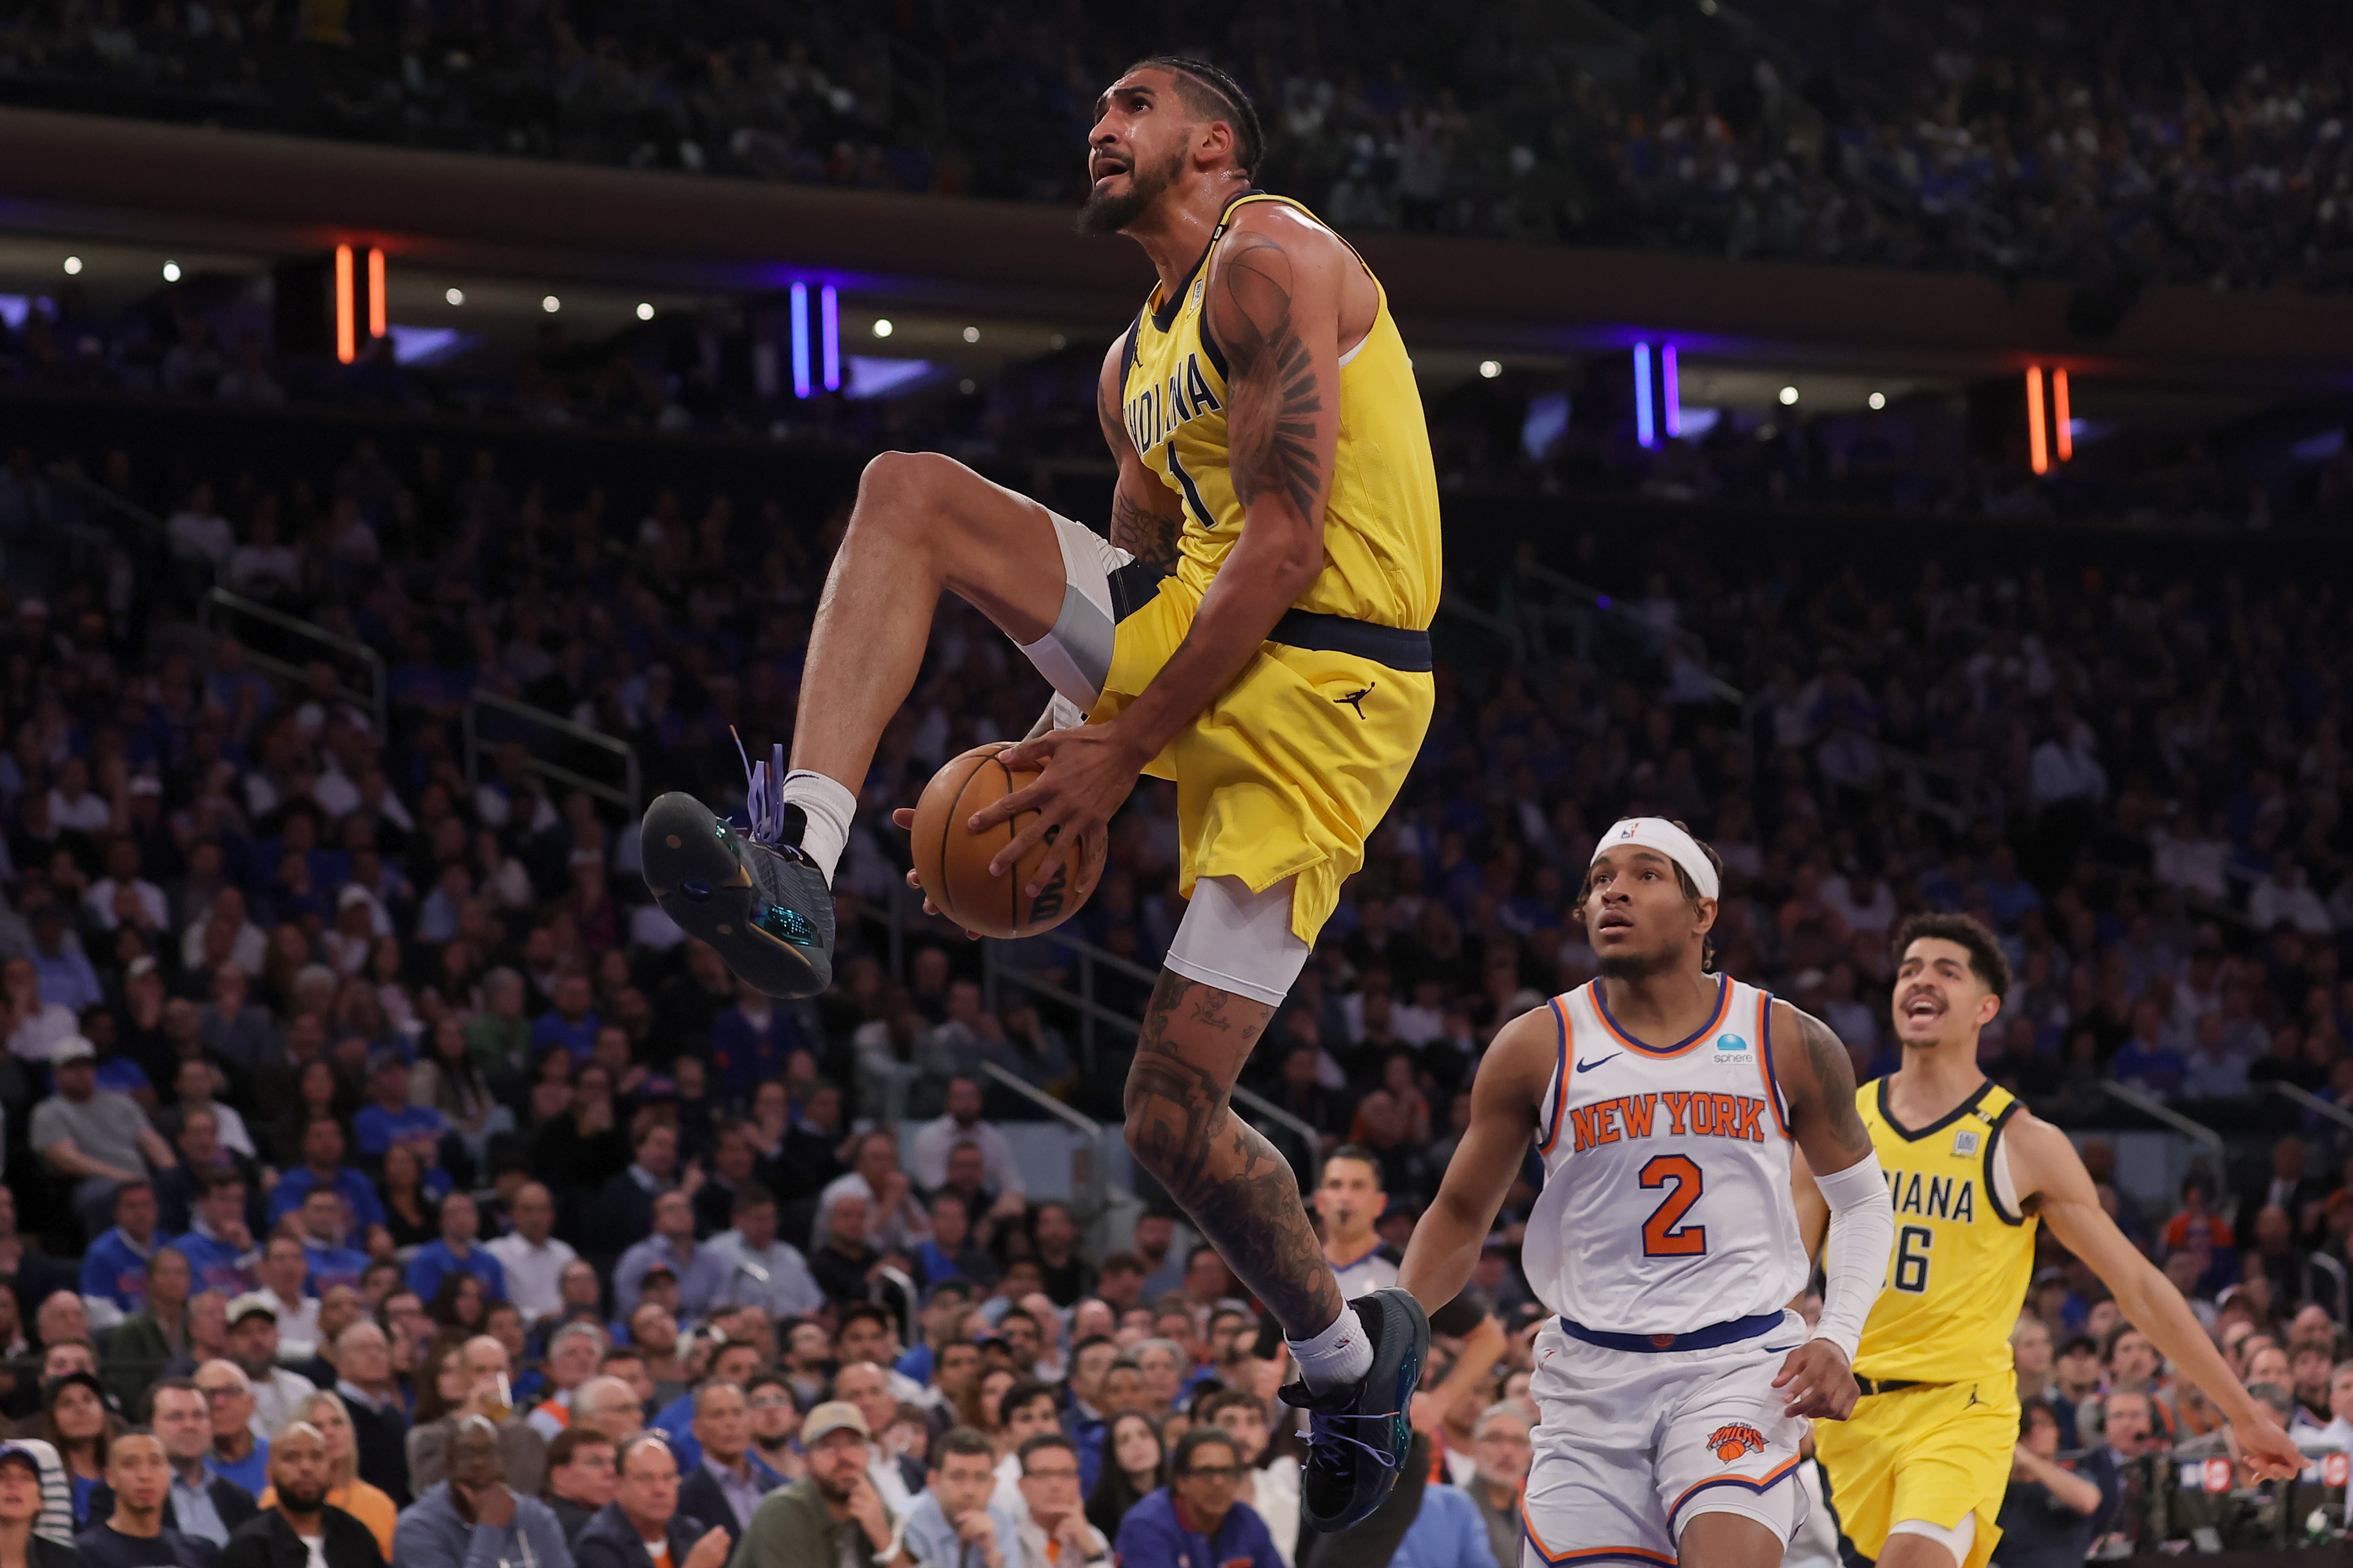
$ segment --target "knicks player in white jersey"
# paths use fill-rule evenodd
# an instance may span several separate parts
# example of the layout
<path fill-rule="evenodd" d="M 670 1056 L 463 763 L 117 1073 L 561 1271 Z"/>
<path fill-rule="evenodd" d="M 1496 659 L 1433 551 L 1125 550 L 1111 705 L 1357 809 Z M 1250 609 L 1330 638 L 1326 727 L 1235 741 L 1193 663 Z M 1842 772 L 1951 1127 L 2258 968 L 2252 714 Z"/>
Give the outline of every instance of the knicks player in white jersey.
<path fill-rule="evenodd" d="M 1473 1085 L 1472 1121 L 1407 1249 L 1399 1283 L 1426 1305 L 1448 1301 L 1465 1281 L 1533 1139 L 1541 1149 L 1546 1181 L 1525 1229 L 1525 1273 L 1555 1318 L 1538 1332 L 1533 1393 L 1542 1412 L 1523 1509 L 1523 1568 L 1620 1562 L 1707 1568 L 1775 1568 L 1807 1505 L 1793 1475 L 1810 1417 L 1845 1418 L 1859 1395 L 1851 1364 L 1864 1321 L 1883 1280 L 1894 1222 L 1871 1139 L 1855 1110 L 1851 1060 L 1827 1026 L 1761 991 L 1708 970 L 1707 933 L 1715 918 L 1721 861 L 1677 823 L 1644 816 L 1613 825 L 1594 854 L 1577 910 L 1599 962 L 1600 978 L 1505 1026 L 1482 1058 Z M 1831 1207 L 1823 1312 L 1811 1335 L 1792 1310 L 1810 1274 L 1791 1192 L 1791 1143 L 1802 1148 Z"/>

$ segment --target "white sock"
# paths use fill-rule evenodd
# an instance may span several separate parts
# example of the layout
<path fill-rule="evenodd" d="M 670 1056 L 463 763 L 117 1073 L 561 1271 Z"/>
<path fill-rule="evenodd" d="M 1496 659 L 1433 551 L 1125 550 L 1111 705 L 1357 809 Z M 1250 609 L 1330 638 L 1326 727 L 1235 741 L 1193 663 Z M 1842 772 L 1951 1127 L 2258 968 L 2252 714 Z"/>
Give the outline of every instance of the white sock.
<path fill-rule="evenodd" d="M 780 789 L 784 805 L 798 806 L 804 811 L 807 822 L 799 846 L 830 883 L 844 848 L 857 804 L 855 795 L 836 780 L 810 770 L 789 771 Z"/>
<path fill-rule="evenodd" d="M 1310 1340 L 1285 1339 L 1310 1392 L 1320 1394 L 1360 1380 L 1371 1370 L 1374 1348 L 1353 1307 L 1344 1306 L 1340 1315 L 1330 1326 Z"/>

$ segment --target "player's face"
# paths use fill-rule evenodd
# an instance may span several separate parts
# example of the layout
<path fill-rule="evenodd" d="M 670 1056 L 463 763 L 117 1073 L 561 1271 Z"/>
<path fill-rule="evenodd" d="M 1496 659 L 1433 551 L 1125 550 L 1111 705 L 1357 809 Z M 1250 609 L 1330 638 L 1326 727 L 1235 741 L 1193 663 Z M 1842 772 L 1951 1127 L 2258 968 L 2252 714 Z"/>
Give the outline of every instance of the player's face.
<path fill-rule="evenodd" d="M 1089 137 L 1088 171 L 1091 192 L 1081 216 L 1081 226 L 1092 234 L 1124 231 L 1151 209 L 1182 173 L 1198 127 L 1194 124 L 1170 71 L 1148 68 L 1130 73 L 1108 89 L 1097 105 L 1097 117 Z"/>
<path fill-rule="evenodd" d="M 1326 1163 L 1322 1182 L 1314 1196 L 1317 1212 L 1335 1233 L 1350 1237 L 1366 1232 L 1385 1206 L 1375 1170 L 1360 1160 L 1336 1159 Z"/>
<path fill-rule="evenodd" d="M 1661 853 L 1637 846 L 1616 847 L 1605 852 L 1591 867 L 1583 915 L 1588 939 L 1606 975 L 1631 978 L 1668 969 L 1688 956 L 1713 923 L 1717 907 L 1713 900 L 1694 900 L 1684 892 L 1672 862 Z"/>
<path fill-rule="evenodd" d="M 1892 994 L 1893 1022 L 1899 1039 L 1905 1046 L 1922 1047 L 1950 1044 L 1973 1046 L 1978 1034 L 1999 1013 L 2001 1000 L 1985 988 L 1969 965 L 1968 950 L 1947 939 L 1924 937 L 1910 942 L 1899 965 Z"/>

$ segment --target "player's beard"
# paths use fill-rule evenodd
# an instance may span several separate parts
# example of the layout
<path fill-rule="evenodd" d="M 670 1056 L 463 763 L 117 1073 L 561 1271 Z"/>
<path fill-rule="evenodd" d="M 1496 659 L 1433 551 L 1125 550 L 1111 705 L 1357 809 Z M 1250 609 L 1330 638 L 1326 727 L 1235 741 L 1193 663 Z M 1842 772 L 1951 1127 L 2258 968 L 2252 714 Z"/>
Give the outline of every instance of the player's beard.
<path fill-rule="evenodd" d="M 1621 982 L 1639 981 L 1664 972 L 1672 967 L 1682 955 L 1664 950 L 1648 952 L 1620 954 L 1599 958 L 1597 971 L 1602 977 Z"/>
<path fill-rule="evenodd" d="M 1151 208 L 1172 185 L 1184 163 L 1185 152 L 1180 147 L 1157 169 L 1148 169 L 1141 163 L 1130 163 L 1130 185 L 1124 195 L 1112 195 L 1091 193 L 1077 216 L 1077 227 L 1082 234 L 1101 235 L 1121 233 Z"/>

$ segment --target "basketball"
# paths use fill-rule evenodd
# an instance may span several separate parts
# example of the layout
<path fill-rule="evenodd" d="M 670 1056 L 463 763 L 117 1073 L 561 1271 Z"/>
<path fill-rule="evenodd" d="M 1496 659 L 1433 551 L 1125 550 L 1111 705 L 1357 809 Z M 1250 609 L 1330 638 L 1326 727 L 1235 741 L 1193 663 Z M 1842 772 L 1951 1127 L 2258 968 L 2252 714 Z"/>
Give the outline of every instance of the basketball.
<path fill-rule="evenodd" d="M 1008 768 L 997 758 L 1011 742 L 983 744 L 951 760 L 929 781 L 915 807 L 912 844 L 916 878 L 926 897 L 947 918 L 969 931 L 999 938 L 1028 937 L 1058 926 L 1086 901 L 1101 877 L 1107 853 L 1107 835 L 1098 835 L 1086 847 L 1074 882 L 1067 861 L 1059 862 L 1034 900 L 1024 892 L 1029 879 L 1053 852 L 1051 837 L 1037 845 L 1001 878 L 989 875 L 988 862 L 1038 815 L 1027 812 L 978 835 L 965 826 L 971 815 L 1038 780 L 1039 770 Z"/>

